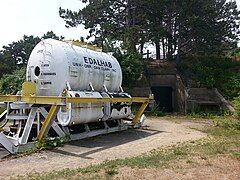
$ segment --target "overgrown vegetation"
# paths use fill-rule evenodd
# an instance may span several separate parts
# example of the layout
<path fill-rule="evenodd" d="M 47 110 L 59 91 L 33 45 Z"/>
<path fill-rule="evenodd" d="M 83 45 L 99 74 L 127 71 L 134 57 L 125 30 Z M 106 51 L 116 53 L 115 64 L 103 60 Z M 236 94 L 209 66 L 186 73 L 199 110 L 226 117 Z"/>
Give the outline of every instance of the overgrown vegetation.
<path fill-rule="evenodd" d="M 165 114 L 162 109 L 160 109 L 158 105 L 155 105 L 152 109 L 151 107 L 151 111 L 148 113 L 146 114 L 149 116 L 155 116 L 160 117 L 165 115 Z"/>
<path fill-rule="evenodd" d="M 13 158 L 17 158 L 21 157 L 35 153 L 40 152 L 44 150 L 51 150 L 57 147 L 61 147 L 68 141 L 68 137 L 64 137 L 62 138 L 46 139 L 44 139 L 40 141 L 36 141 L 34 146 L 33 147 L 26 150 L 22 152 L 20 152 L 13 156 Z"/>
<path fill-rule="evenodd" d="M 5 74 L 0 80 L 0 94 L 16 94 L 20 89 L 21 91 L 21 86 L 23 82 L 24 82 L 26 78 L 25 76 L 26 72 L 26 68 L 24 67 L 16 70 L 11 74 Z"/>
<path fill-rule="evenodd" d="M 239 120 L 240 118 L 240 94 L 239 96 L 235 98 L 233 102 L 234 104 L 235 109 Z"/>
<path fill-rule="evenodd" d="M 140 56 L 136 53 L 122 54 L 118 51 L 118 53 L 115 53 L 115 56 L 118 60 L 121 66 L 123 75 L 123 82 L 122 82 L 124 87 L 130 87 L 130 88 L 134 85 L 135 81 L 139 78 L 141 73 L 142 73 L 143 67 L 142 61 Z"/>
<path fill-rule="evenodd" d="M 184 71 L 188 78 L 193 80 L 189 82 L 191 87 L 205 87 L 212 88 L 214 87 L 219 89 L 224 96 L 225 97 L 231 100 L 235 97 L 237 97 L 239 92 L 240 92 L 240 75 L 238 71 L 240 68 L 240 62 L 233 61 L 230 59 L 225 57 L 207 56 L 193 56 L 189 57 L 185 57 L 182 61 L 179 67 L 182 71 Z"/>
<path fill-rule="evenodd" d="M 181 160 L 186 160 L 187 164 L 188 163 L 194 164 L 193 157 L 200 157 L 206 159 L 210 157 L 214 157 L 218 155 L 229 155 L 234 157 L 239 158 L 240 150 L 240 141 L 239 143 L 240 135 L 240 124 L 238 120 L 226 118 L 226 119 L 213 120 L 215 125 L 203 130 L 211 136 L 200 140 L 183 143 L 178 144 L 164 149 L 158 149 L 154 150 L 149 153 L 140 156 L 123 159 L 119 159 L 105 162 L 101 164 L 96 165 L 92 165 L 85 168 L 71 169 L 67 169 L 60 171 L 54 171 L 50 173 L 46 173 L 42 174 L 38 173 L 33 173 L 23 177 L 24 176 L 18 177 L 21 179 L 50 179 L 69 178 L 80 177 L 84 179 L 94 178 L 92 177 L 102 178 L 106 176 L 113 176 L 118 173 L 118 168 L 126 166 L 132 168 L 169 168 L 173 164 Z"/>
<path fill-rule="evenodd" d="M 47 139 L 43 139 L 43 140 L 37 142 L 36 144 L 36 148 L 39 150 L 49 150 L 54 148 L 63 146 L 67 141 L 69 139 L 66 137 L 64 138 L 56 138 L 52 140 Z"/>
<path fill-rule="evenodd" d="M 25 76 L 27 63 L 30 55 L 33 49 L 38 42 L 43 38 L 63 39 L 63 36 L 59 37 L 51 31 L 49 31 L 41 37 L 28 36 L 24 35 L 22 39 L 18 41 L 14 42 L 2 47 L 3 48 L 0 52 L 0 94 L 16 94 L 17 91 L 21 90 L 21 86 L 24 81 L 26 78 Z"/>

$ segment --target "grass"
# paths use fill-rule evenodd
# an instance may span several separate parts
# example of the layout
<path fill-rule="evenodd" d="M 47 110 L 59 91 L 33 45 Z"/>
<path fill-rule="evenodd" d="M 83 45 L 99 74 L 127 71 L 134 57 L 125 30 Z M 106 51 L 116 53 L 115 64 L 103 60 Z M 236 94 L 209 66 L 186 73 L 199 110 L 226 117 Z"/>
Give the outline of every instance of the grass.
<path fill-rule="evenodd" d="M 240 137 L 239 122 L 238 120 L 225 118 L 226 119 L 218 119 L 213 121 L 215 125 L 203 131 L 209 135 L 207 138 L 205 138 L 200 140 L 187 142 L 178 144 L 164 149 L 156 149 L 146 154 L 140 155 L 140 156 L 122 159 L 118 159 L 104 162 L 104 163 L 89 166 L 84 168 L 72 169 L 66 169 L 59 171 L 55 171 L 48 173 L 42 173 L 44 174 L 36 173 L 29 174 L 26 176 L 19 176 L 18 179 L 73 179 L 103 179 L 110 178 L 118 174 L 119 168 L 124 167 L 136 168 L 140 169 L 147 168 L 169 168 L 173 164 L 178 161 L 183 160 L 188 164 L 194 164 L 193 157 L 200 157 L 203 159 L 208 159 L 208 157 L 219 155 L 229 155 L 240 159 Z"/>
<path fill-rule="evenodd" d="M 51 140 L 47 139 L 44 139 L 40 141 L 37 141 L 33 147 L 24 151 L 18 153 L 12 156 L 12 158 L 17 158 L 29 155 L 35 153 L 40 152 L 44 150 L 49 150 L 53 149 L 57 147 L 61 147 L 68 141 L 68 137 L 63 137 L 65 138 L 56 138 Z"/>
<path fill-rule="evenodd" d="M 146 113 L 148 116 L 160 117 L 165 116 L 165 113 L 160 109 L 158 105 L 155 105 L 151 110 L 150 112 Z"/>

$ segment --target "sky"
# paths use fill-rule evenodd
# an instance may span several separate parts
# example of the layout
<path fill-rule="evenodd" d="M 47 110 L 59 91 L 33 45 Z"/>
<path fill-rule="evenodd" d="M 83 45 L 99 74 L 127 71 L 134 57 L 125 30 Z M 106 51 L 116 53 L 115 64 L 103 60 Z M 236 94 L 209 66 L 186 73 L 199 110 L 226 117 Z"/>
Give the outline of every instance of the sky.
<path fill-rule="evenodd" d="M 68 39 L 79 39 L 81 36 L 86 37 L 89 32 L 82 26 L 75 28 L 66 28 L 65 23 L 63 19 L 59 17 L 59 7 L 66 8 L 73 10 L 78 10 L 84 7 L 84 4 L 81 3 L 80 0 L 0 0 L 0 19 L 1 17 L 0 26 L 0 47 L 8 44 L 14 41 L 20 40 L 24 35 L 30 35 L 41 36 L 48 31 L 52 31 L 58 36 L 62 35 Z"/>
<path fill-rule="evenodd" d="M 84 7 L 84 4 L 81 3 L 80 0 L 0 0 L 0 48 L 4 45 L 6 45 L 14 41 L 20 40 L 24 35 L 28 35 L 41 36 L 48 31 L 52 31 L 59 36 L 61 35 L 69 39 L 79 39 L 81 36 L 86 37 L 88 32 L 83 26 L 79 26 L 76 28 L 66 28 L 64 20 L 60 18 L 58 13 L 59 7 L 66 8 L 73 10 L 78 10 Z M 240 8 L 240 0 L 237 0 L 238 7 Z"/>

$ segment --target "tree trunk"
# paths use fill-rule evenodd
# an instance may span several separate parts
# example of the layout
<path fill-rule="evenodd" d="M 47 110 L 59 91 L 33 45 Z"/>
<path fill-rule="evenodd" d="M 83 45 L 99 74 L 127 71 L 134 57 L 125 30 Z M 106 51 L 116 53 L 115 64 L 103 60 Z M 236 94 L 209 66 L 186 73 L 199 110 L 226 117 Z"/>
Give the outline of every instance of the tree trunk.
<path fill-rule="evenodd" d="M 159 60 L 161 59 L 160 52 L 160 45 L 159 41 L 157 41 L 155 42 L 156 48 L 156 59 Z"/>
<path fill-rule="evenodd" d="M 142 42 L 141 41 L 140 48 L 140 53 L 142 57 L 143 55 L 144 43 Z"/>
<path fill-rule="evenodd" d="M 166 57 L 166 52 L 165 45 L 164 38 L 162 38 L 162 42 L 163 54 L 163 58 L 165 61 Z"/>

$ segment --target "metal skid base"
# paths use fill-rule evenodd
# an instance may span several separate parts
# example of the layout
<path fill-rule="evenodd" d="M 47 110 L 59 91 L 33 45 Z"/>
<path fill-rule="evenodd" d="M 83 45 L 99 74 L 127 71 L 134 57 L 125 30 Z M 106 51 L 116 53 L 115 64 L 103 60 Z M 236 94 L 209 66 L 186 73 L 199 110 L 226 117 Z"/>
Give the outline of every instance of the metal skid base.
<path fill-rule="evenodd" d="M 0 133 L 0 143 L 1 147 L 2 147 L 7 150 L 10 154 L 15 154 L 20 152 L 24 152 L 30 149 L 36 148 L 35 147 L 35 142 L 29 142 L 25 144 L 17 144 L 19 145 L 14 144 L 13 140 L 7 136 L 3 133 Z"/>
<path fill-rule="evenodd" d="M 88 124 L 83 124 L 85 125 L 85 129 L 86 131 L 81 133 L 71 134 L 69 132 L 68 127 L 64 128 L 64 130 L 71 141 L 73 141 L 83 139 L 100 135 L 107 134 L 115 132 L 122 131 L 126 130 L 132 127 L 128 123 L 124 123 L 122 120 L 118 120 L 118 126 L 114 127 L 109 127 L 106 122 L 101 122 L 103 123 L 105 128 L 104 129 L 92 130 L 89 129 Z"/>
<path fill-rule="evenodd" d="M 67 137 L 67 141 L 73 141 L 87 138 L 110 133 L 126 130 L 130 128 L 136 128 L 140 127 L 143 123 L 145 116 L 143 115 L 140 119 L 139 123 L 138 123 L 133 126 L 131 122 L 127 122 L 122 120 L 115 120 L 114 123 L 116 124 L 110 126 L 107 124 L 113 121 L 99 121 L 98 124 L 99 128 L 97 129 L 91 130 L 90 126 L 93 124 L 83 124 L 78 126 L 84 127 L 84 131 L 80 133 L 76 132 L 72 133 L 71 131 L 71 127 L 66 126 L 66 127 L 59 126 L 55 119 L 55 113 L 50 109 L 49 113 L 44 107 L 29 107 L 29 113 L 27 117 L 23 127 L 20 127 L 21 124 L 23 123 L 22 120 L 17 120 L 20 125 L 19 126 L 22 130 L 12 136 L 8 135 L 5 131 L 0 133 L 0 146 L 3 146 L 9 153 L 14 154 L 21 152 L 23 152 L 36 147 L 35 145 L 38 140 L 41 133 L 47 139 L 53 140 L 55 138 Z M 34 123 L 38 125 L 36 131 L 37 137 L 33 138 L 37 141 L 29 141 L 29 136 L 32 129 Z M 54 137 L 49 135 L 50 128 L 55 132 L 56 136 Z M 40 114 L 46 119 L 42 123 L 42 125 L 40 125 L 41 120 L 40 119 Z M 46 120 L 49 120 L 46 127 L 45 124 Z M 42 133 L 42 129 L 45 131 Z M 21 118 L 19 115 L 19 119 Z"/>
<path fill-rule="evenodd" d="M 8 122 L 2 132 L 0 132 L 0 146 L 4 147 L 10 154 L 15 154 L 35 147 L 35 144 L 45 138 L 50 140 L 54 138 L 65 137 L 70 141 L 77 140 L 114 132 L 126 130 L 130 128 L 138 128 L 143 124 L 145 117 L 143 113 L 149 102 L 149 98 L 131 98 L 133 97 L 125 98 L 120 98 L 108 97 L 98 98 L 76 97 L 67 97 L 63 96 L 59 97 L 43 96 L 34 96 L 25 94 L 24 96 L 15 95 L 0 96 L 0 105 L 7 110 L 0 115 L 0 122 L 4 119 Z M 70 103 L 75 104 L 80 103 L 123 103 L 121 102 L 136 103 L 141 103 L 142 105 L 130 121 L 116 120 L 99 121 L 100 126 L 96 128 L 92 128 L 92 123 L 81 125 L 81 130 L 77 128 L 73 131 L 73 126 L 61 126 L 58 124 L 56 116 L 59 111 L 60 107 L 65 106 Z"/>
<path fill-rule="evenodd" d="M 67 141 L 74 141 L 88 138 L 106 134 L 122 131 L 126 130 L 133 127 L 128 123 L 123 123 L 122 119 L 121 121 L 120 119 L 119 122 L 118 126 L 114 127 L 108 127 L 106 123 L 104 121 L 103 124 L 106 125 L 104 129 L 90 130 L 89 131 L 88 124 L 84 124 L 85 128 L 86 126 L 86 131 L 81 133 L 70 134 L 69 132 L 69 128 L 68 127 L 64 127 L 62 128 L 64 133 L 64 136 L 62 133 L 61 136 L 57 136 L 59 137 L 67 137 Z M 5 135 L 4 133 L 0 133 L 0 145 L 6 149 L 9 153 L 14 154 L 27 151 L 27 150 L 32 149 L 36 147 L 36 142 L 28 142 L 24 144 L 17 143 L 17 140 Z M 51 137 L 51 141 L 55 139 Z M 55 126 L 56 128 L 56 124 L 54 122 Z"/>

